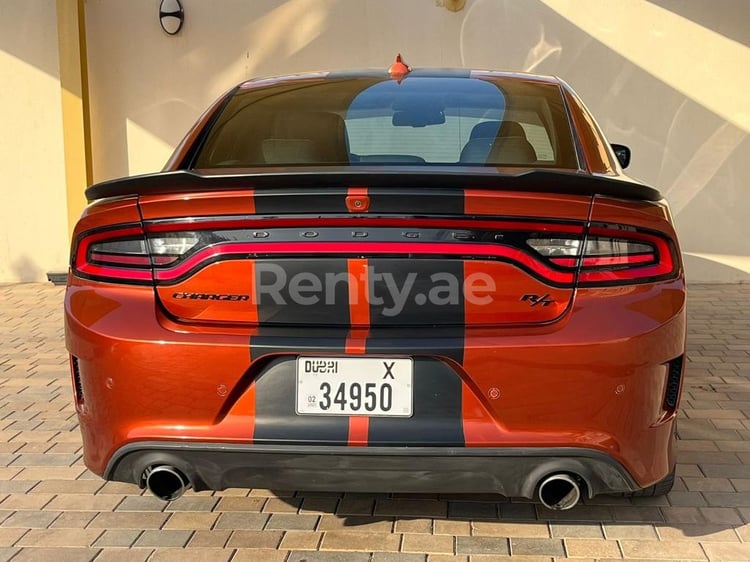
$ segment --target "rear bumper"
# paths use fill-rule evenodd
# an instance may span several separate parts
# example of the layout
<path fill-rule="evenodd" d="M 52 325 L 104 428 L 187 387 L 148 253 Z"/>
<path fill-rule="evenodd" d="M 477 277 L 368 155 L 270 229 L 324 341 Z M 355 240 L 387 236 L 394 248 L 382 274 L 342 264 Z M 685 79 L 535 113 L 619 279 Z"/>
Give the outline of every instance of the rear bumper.
<path fill-rule="evenodd" d="M 414 356 L 420 396 L 427 405 L 408 420 L 371 419 L 367 433 L 344 417 L 327 420 L 299 419 L 294 413 L 294 358 L 300 353 L 347 354 L 348 341 L 329 332 L 178 326 L 166 320 L 155 306 L 153 289 L 76 281 L 68 288 L 65 317 L 67 346 L 75 361 L 73 380 L 87 468 L 106 478 L 138 483 L 142 457 L 153 452 L 171 456 L 174 466 L 194 466 L 194 487 L 215 488 L 242 486 L 329 489 L 384 486 L 390 491 L 492 491 L 526 497 L 532 471 L 566 469 L 552 462 L 579 462 L 571 472 L 591 473 L 589 486 L 594 493 L 646 488 L 666 478 L 674 466 L 673 434 L 679 387 L 669 408 L 664 407 L 670 365 L 684 354 L 685 323 L 684 284 L 678 280 L 651 285 L 578 290 L 574 312 L 561 321 L 545 326 L 496 329 L 467 327 L 456 337 L 447 337 L 442 329 L 390 330 L 380 340 L 371 334 L 361 347 L 367 355 Z M 612 459 L 618 478 L 590 467 L 591 459 Z M 324 451 L 334 445 L 335 456 Z M 345 471 L 354 473 L 350 483 Z"/>
<path fill-rule="evenodd" d="M 603 493 L 633 492 L 640 488 L 624 467 L 612 457 L 598 451 L 576 448 L 497 448 L 379 447 L 253 445 L 227 445 L 206 443 L 176 444 L 160 442 L 137 442 L 121 447 L 111 459 L 104 474 L 105 479 L 134 483 L 144 487 L 142 476 L 147 467 L 170 464 L 186 475 L 194 490 L 220 490 L 233 487 L 317 491 L 444 493 L 498 493 L 508 497 L 533 498 L 540 481 L 548 475 L 562 472 L 576 475 L 584 480 L 588 497 Z"/>

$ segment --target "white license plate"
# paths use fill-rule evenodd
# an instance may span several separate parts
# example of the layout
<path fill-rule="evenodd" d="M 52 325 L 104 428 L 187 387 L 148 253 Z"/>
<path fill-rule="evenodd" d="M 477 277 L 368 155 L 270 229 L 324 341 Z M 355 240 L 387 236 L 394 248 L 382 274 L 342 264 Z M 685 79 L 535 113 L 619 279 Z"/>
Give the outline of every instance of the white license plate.
<path fill-rule="evenodd" d="M 357 415 L 407 417 L 412 416 L 413 376 L 413 364 L 411 358 L 317 357 L 298 357 L 297 362 L 297 380 L 296 413 L 302 415 Z"/>

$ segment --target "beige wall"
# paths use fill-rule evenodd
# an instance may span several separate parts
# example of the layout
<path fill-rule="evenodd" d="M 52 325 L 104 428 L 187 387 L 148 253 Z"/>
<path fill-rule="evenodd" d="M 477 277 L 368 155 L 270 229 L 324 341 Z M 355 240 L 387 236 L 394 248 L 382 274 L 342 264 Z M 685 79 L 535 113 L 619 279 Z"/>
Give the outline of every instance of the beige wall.
<path fill-rule="evenodd" d="M 456 66 L 518 70 L 560 75 L 576 89 L 599 120 L 610 140 L 631 145 L 634 153 L 631 175 L 659 187 L 670 199 L 681 237 L 690 281 L 750 281 L 750 95 L 750 25 L 750 5 L 743 0 L 627 0 L 467 0 L 464 10 L 454 13 L 440 7 L 441 0 L 357 0 L 223 1 L 183 0 L 187 21 L 179 37 L 168 37 L 158 27 L 155 1 L 88 0 L 87 8 L 93 112 L 96 179 L 159 169 L 181 136 L 205 106 L 227 88 L 248 77 L 327 68 L 387 66 L 399 50 L 410 64 L 421 66 Z"/>
<path fill-rule="evenodd" d="M 0 139 L 0 282 L 45 280 L 47 271 L 65 271 L 69 246 L 67 229 L 65 167 L 64 161 L 56 11 L 55 0 L 1 0 L 0 6 Z"/>
<path fill-rule="evenodd" d="M 157 18 L 159 0 L 86 0 L 94 180 L 161 169 L 175 144 L 209 102 L 238 82 L 248 77 L 329 68 L 386 67 L 399 50 L 413 66 L 458 66 L 530 71 L 561 76 L 576 89 L 599 120 L 610 140 L 631 145 L 634 153 L 631 174 L 660 188 L 671 201 L 686 258 L 690 281 L 750 281 L 750 95 L 750 25 L 750 2 L 735 0 L 467 0 L 464 10 L 454 13 L 440 7 L 444 0 L 217 0 L 183 0 L 187 19 L 181 34 L 171 38 L 161 31 Z M 19 108 L 2 114 L 3 130 L 21 130 L 28 135 L 4 135 L 0 152 L 7 182 L 0 184 L 4 204 L 0 224 L 0 280 L 32 278 L 63 263 L 65 229 L 61 142 L 54 31 L 54 3 L 50 0 L 1 0 L 0 5 L 0 75 L 9 77 L 14 89 L 0 89 L 1 106 Z M 31 216 L 26 212 L 30 202 L 43 203 Z M 26 102 L 31 91 L 35 103 Z"/>

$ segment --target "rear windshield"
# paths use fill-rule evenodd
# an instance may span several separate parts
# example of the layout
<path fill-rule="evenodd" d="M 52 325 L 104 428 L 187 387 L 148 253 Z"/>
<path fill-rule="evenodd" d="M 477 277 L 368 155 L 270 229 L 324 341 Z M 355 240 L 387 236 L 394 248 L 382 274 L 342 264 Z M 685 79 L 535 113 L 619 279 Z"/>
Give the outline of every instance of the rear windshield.
<path fill-rule="evenodd" d="M 379 77 L 333 78 L 286 81 L 267 86 L 255 86 L 251 83 L 237 91 L 214 123 L 193 162 L 193 167 L 201 169 L 231 167 L 398 165 L 421 166 L 440 165 L 578 168 L 566 111 L 559 88 L 555 85 L 508 78 L 431 77 L 410 76 L 400 81 Z"/>

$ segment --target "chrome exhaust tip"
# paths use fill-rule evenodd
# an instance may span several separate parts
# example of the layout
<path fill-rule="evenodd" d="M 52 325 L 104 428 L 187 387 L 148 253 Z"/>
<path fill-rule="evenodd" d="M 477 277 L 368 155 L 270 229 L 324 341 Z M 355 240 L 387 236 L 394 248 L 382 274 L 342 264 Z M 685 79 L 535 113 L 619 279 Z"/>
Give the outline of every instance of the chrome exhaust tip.
<path fill-rule="evenodd" d="M 177 499 L 182 496 L 186 489 L 190 487 L 190 482 L 179 470 L 174 467 L 166 465 L 159 465 L 147 468 L 144 472 L 142 477 L 146 488 L 155 496 L 165 501 L 172 501 Z"/>
<path fill-rule="evenodd" d="M 549 509 L 559 511 L 571 509 L 577 505 L 581 498 L 581 491 L 579 480 L 574 476 L 567 474 L 562 473 L 550 475 L 539 483 L 539 499 L 544 506 Z"/>

